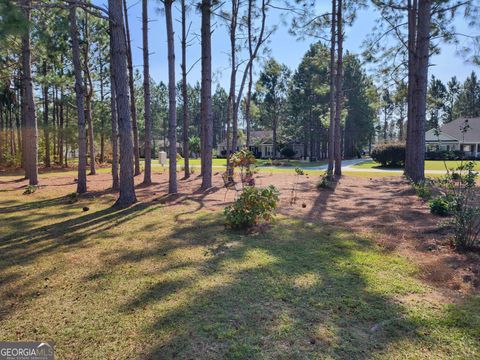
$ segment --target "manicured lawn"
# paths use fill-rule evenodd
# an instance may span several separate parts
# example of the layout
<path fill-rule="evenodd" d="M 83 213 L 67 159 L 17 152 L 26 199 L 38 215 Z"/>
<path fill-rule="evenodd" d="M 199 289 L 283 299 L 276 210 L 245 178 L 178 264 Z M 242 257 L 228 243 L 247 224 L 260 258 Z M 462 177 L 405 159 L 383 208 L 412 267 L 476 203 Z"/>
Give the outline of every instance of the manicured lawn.
<path fill-rule="evenodd" d="M 257 159 L 256 166 L 259 167 L 278 168 L 282 169 L 283 168 L 287 169 L 292 170 L 296 167 L 300 167 L 305 168 L 321 166 L 326 164 L 328 162 L 325 160 L 322 161 L 308 162 L 297 160 L 277 160 L 285 165 L 279 166 L 273 166 L 269 165 L 270 160 L 262 159 Z M 213 158 L 212 161 L 213 166 L 221 166 L 226 167 L 226 159 L 221 159 Z M 190 159 L 190 165 L 195 166 L 200 166 L 201 164 L 200 159 Z M 184 165 L 184 160 L 182 159 L 178 161 L 178 165 Z M 154 162 L 158 163 L 158 159 Z"/>
<path fill-rule="evenodd" d="M 425 160 L 425 170 L 445 170 L 445 164 L 449 170 L 450 169 L 458 167 L 462 163 L 459 161 L 454 161 L 448 160 L 450 161 L 432 160 Z M 382 167 L 379 163 L 372 161 L 367 161 L 353 166 L 351 166 L 357 168 L 370 169 L 374 168 L 387 170 L 392 168 L 388 168 Z M 475 169 L 480 172 L 480 163 L 478 160 L 475 164 Z"/>
<path fill-rule="evenodd" d="M 426 161 L 425 162 L 425 166 L 426 170 L 445 170 L 445 165 L 446 165 L 448 169 L 453 169 L 458 167 L 461 163 L 461 161 L 446 161 L 428 160 Z M 475 170 L 480 171 L 480 162 L 476 160 L 475 165 Z"/>
<path fill-rule="evenodd" d="M 434 290 L 417 278 L 418 269 L 412 262 L 347 229 L 335 228 L 322 223 L 282 217 L 269 229 L 249 235 L 224 229 L 221 212 L 202 211 L 200 204 L 187 199 L 177 206 L 159 201 L 138 204 L 123 210 L 111 209 L 115 195 L 86 198 L 71 204 L 62 187 L 40 189 L 30 196 L 23 195 L 21 190 L 5 191 L 0 198 L 0 340 L 55 340 L 58 359 L 266 359 L 404 359 L 475 359 L 480 355 L 480 299 L 472 296 L 459 305 L 449 304 L 434 294 Z"/>

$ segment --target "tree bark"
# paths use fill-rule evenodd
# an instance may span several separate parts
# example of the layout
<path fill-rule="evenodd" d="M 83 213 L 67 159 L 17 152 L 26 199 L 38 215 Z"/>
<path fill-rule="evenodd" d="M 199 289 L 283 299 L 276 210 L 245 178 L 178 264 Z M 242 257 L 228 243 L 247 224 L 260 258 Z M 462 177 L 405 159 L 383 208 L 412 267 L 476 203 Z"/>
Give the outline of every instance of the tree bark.
<path fill-rule="evenodd" d="M 148 0 L 142 0 L 142 28 L 143 50 L 143 55 L 144 71 L 143 75 L 144 99 L 144 111 L 145 133 L 145 141 L 144 145 L 145 157 L 145 162 L 144 177 L 143 184 L 148 185 L 152 184 L 151 173 L 151 155 L 152 151 L 151 147 L 152 137 L 152 127 L 151 104 L 150 79 L 149 68 L 149 53 L 148 30 Z"/>
<path fill-rule="evenodd" d="M 417 32 L 416 53 L 414 98 L 415 104 L 415 115 L 411 132 L 411 138 L 409 142 L 410 161 L 407 174 L 415 182 L 422 182 L 425 178 L 424 170 L 425 154 L 425 133 L 428 74 L 430 43 L 431 0 L 419 0 L 418 5 L 418 19 Z"/>
<path fill-rule="evenodd" d="M 59 146 L 58 144 L 59 150 L 59 162 L 60 166 L 63 166 L 64 160 L 64 151 L 63 153 L 64 145 L 64 96 L 63 87 L 61 87 L 60 92 L 59 116 Z"/>
<path fill-rule="evenodd" d="M 332 0 L 332 13 L 331 28 L 330 51 L 330 97 L 329 101 L 330 111 L 329 125 L 328 146 L 328 172 L 332 174 L 334 169 L 335 155 L 335 83 L 336 79 L 335 72 L 335 59 L 336 37 L 336 0 Z"/>
<path fill-rule="evenodd" d="M 233 169 L 230 163 L 230 157 L 237 149 L 237 137 L 238 127 L 237 117 L 235 116 L 236 90 L 236 75 L 237 70 L 236 59 L 236 34 L 238 10 L 238 0 L 231 0 L 232 7 L 231 11 L 229 32 L 230 46 L 230 84 L 227 108 L 227 146 L 226 163 L 229 176 L 233 176 Z"/>
<path fill-rule="evenodd" d="M 169 127 L 168 131 L 169 147 L 169 192 L 170 194 L 178 192 L 177 191 L 176 157 L 177 153 L 176 124 L 176 93 L 175 70 L 175 60 L 174 35 L 172 13 L 172 6 L 173 0 L 164 0 L 165 7 L 168 54 L 168 65 L 169 81 L 168 85 L 169 93 Z"/>
<path fill-rule="evenodd" d="M 22 37 L 22 83 L 23 91 L 22 104 L 25 128 L 25 139 L 24 143 L 25 163 L 24 165 L 26 178 L 28 178 L 30 185 L 38 185 L 38 139 L 37 120 L 35 110 L 32 79 L 31 64 L 30 29 Z M 31 10 L 31 0 L 22 0 L 22 6 L 25 18 L 30 22 Z"/>
<path fill-rule="evenodd" d="M 135 90 L 134 81 L 133 66 L 131 46 L 130 32 L 128 18 L 128 12 L 126 0 L 123 0 L 124 13 L 125 19 L 126 52 L 127 56 L 128 71 L 129 77 L 130 101 L 131 119 L 132 123 L 133 139 L 134 152 L 135 176 L 140 175 L 141 172 L 140 167 L 139 144 L 137 117 L 136 105 L 135 98 Z"/>
<path fill-rule="evenodd" d="M 100 156 L 99 160 L 102 164 L 105 160 L 105 134 L 104 136 L 105 130 L 105 118 L 102 111 L 100 122 L 101 120 L 100 139 Z M 99 67 L 100 97 L 100 103 L 103 104 L 105 99 L 104 98 L 104 76 L 103 69 L 104 71 L 103 62 L 103 58 L 101 52 L 99 55 Z"/>
<path fill-rule="evenodd" d="M 417 9 L 418 5 L 417 0 L 408 0 L 407 9 L 408 7 L 408 78 L 407 101 L 407 123 L 406 146 L 405 173 L 406 177 L 411 177 L 410 170 L 412 167 L 412 133 L 416 111 L 416 102 L 414 101 L 415 87 L 415 71 L 416 55 Z"/>
<path fill-rule="evenodd" d="M 273 114 L 273 122 L 272 126 L 273 134 L 272 144 L 273 142 L 272 151 L 273 152 L 272 157 L 274 159 L 276 159 L 277 155 L 277 134 L 278 120 L 277 101 L 275 98 L 274 102 L 275 106 Z"/>
<path fill-rule="evenodd" d="M 112 36 L 110 36 L 110 70 L 111 105 L 111 134 L 112 156 L 112 190 L 119 190 L 119 172 L 118 168 L 119 166 L 118 143 L 118 123 L 117 108 L 116 85 L 115 74 L 114 74 L 112 61 L 113 57 L 113 47 Z M 110 34 L 112 34 L 113 27 L 111 21 L 109 27 Z"/>
<path fill-rule="evenodd" d="M 84 49 L 84 54 L 85 94 L 85 103 L 86 107 L 85 111 L 85 115 L 88 126 L 88 147 L 90 162 L 89 160 L 90 170 L 90 175 L 96 175 L 95 162 L 95 154 L 94 133 L 93 129 L 92 108 L 91 104 L 93 96 L 93 85 L 88 59 L 89 61 L 89 52 L 90 44 L 89 42 L 88 15 L 86 15 L 84 29 L 85 33 L 84 40 L 85 44 Z"/>
<path fill-rule="evenodd" d="M 127 52 L 122 3 L 117 0 L 109 0 L 108 2 L 110 19 L 112 23 L 111 33 L 112 53 L 112 57 L 111 61 L 113 72 L 115 75 L 115 88 L 120 144 L 120 178 L 119 185 L 120 195 L 115 204 L 118 206 L 127 206 L 136 202 L 136 198 L 134 184 L 134 170 L 133 157 L 134 155 L 132 137 L 132 125 L 130 119 L 130 112 L 128 90 L 127 59 Z"/>
<path fill-rule="evenodd" d="M 341 117 L 343 97 L 342 83 L 343 79 L 343 30 L 342 25 L 343 21 L 342 16 L 343 4 L 343 0 L 338 0 L 337 5 L 337 58 L 336 81 L 336 100 L 335 123 L 335 142 L 334 149 L 335 165 L 334 174 L 337 176 L 341 176 L 342 150 L 341 144 L 342 140 L 341 127 Z"/>
<path fill-rule="evenodd" d="M 186 16 L 186 0 L 181 0 L 182 26 L 182 90 L 183 112 L 183 145 L 184 167 L 184 178 L 186 179 L 190 177 L 189 159 L 189 149 L 188 137 L 189 117 L 188 100 L 187 85 L 187 72 L 186 63 L 187 59 L 186 54 L 187 41 Z"/>
<path fill-rule="evenodd" d="M 51 166 L 50 147 L 49 119 L 49 106 L 48 85 L 45 78 L 45 83 L 43 87 L 44 112 L 43 116 L 44 118 L 44 131 L 45 151 L 44 166 L 48 168 L 52 167 Z M 43 64 L 43 74 L 46 79 L 48 69 L 46 60 Z"/>
<path fill-rule="evenodd" d="M 78 36 L 78 31 L 76 13 L 76 7 L 71 5 L 69 13 L 70 28 L 72 43 L 72 55 L 75 79 L 75 87 L 77 111 L 78 123 L 78 149 L 79 153 L 77 183 L 77 193 L 81 194 L 87 192 L 86 165 L 86 144 L 85 121 L 85 95 L 84 82 L 82 78 L 82 72 L 80 60 L 80 50 Z"/>
<path fill-rule="evenodd" d="M 201 80 L 201 119 L 203 126 L 202 178 L 202 189 L 207 189 L 212 187 L 212 157 L 213 135 L 213 121 L 212 110 L 211 87 L 211 38 L 211 0 L 202 0 L 201 7 Z"/>
<path fill-rule="evenodd" d="M 92 108 L 91 106 L 93 94 L 92 83 L 88 88 L 88 90 L 85 98 L 86 100 L 86 110 L 85 110 L 88 127 L 88 139 L 89 153 L 90 163 L 89 161 L 90 169 L 90 175 L 96 175 L 95 162 L 95 153 L 94 134 L 93 129 Z M 89 71 L 85 71 L 89 82 L 91 82 Z"/>

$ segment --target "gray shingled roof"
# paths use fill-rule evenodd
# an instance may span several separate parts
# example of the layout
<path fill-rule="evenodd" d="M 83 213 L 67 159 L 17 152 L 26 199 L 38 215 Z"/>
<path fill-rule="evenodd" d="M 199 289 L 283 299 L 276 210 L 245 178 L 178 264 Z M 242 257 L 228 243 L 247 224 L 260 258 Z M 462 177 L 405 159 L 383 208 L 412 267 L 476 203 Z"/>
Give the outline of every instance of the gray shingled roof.
<path fill-rule="evenodd" d="M 449 123 L 444 124 L 440 129 L 441 132 L 451 136 L 455 138 L 460 142 L 471 143 L 480 143 L 480 117 L 476 118 L 460 118 L 453 121 Z M 467 132 L 463 133 L 462 130 L 467 124 L 468 126 Z"/>

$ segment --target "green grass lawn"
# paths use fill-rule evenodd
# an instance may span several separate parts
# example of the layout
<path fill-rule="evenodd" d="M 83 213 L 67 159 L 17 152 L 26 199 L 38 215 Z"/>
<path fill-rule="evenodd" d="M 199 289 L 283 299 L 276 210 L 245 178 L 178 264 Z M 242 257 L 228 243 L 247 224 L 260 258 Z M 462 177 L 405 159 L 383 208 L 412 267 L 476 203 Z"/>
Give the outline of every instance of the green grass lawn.
<path fill-rule="evenodd" d="M 480 298 L 469 297 L 460 305 L 444 304 L 431 288 L 416 278 L 418 270 L 411 261 L 385 249 L 347 229 L 334 228 L 322 223 L 280 217 L 273 227 L 261 233 L 248 235 L 224 229 L 221 212 L 201 211 L 201 204 L 188 199 L 175 206 L 157 201 L 121 210 L 111 208 L 115 195 L 86 198 L 72 205 L 62 189 L 42 188 L 30 196 L 21 195 L 21 190 L 3 192 L 0 201 L 0 340 L 55 340 L 58 359 L 399 359 L 474 359 L 480 356 Z"/>
<path fill-rule="evenodd" d="M 450 169 L 458 167 L 461 163 L 460 161 L 448 160 L 450 161 L 432 160 L 425 160 L 425 170 L 445 170 L 445 165 Z M 387 170 L 392 168 L 387 168 L 383 167 L 378 163 L 374 161 L 367 161 L 362 163 L 351 166 L 355 168 L 368 169 L 383 169 Z M 475 170 L 480 171 L 480 162 L 476 161 L 475 164 Z"/>

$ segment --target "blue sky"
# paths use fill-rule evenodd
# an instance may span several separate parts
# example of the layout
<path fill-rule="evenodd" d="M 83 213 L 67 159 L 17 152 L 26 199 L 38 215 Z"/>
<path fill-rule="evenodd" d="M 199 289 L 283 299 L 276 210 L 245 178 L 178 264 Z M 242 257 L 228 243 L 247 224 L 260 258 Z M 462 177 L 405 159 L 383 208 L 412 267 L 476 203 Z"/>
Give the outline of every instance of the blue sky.
<path fill-rule="evenodd" d="M 269 26 L 277 26 L 277 30 L 272 36 L 269 45 L 270 55 L 278 61 L 287 65 L 292 69 L 296 68 L 313 39 L 299 41 L 288 32 L 288 25 L 282 22 L 280 11 L 272 10 L 269 14 Z M 159 9 L 163 5 L 158 1 L 151 0 L 149 6 L 149 15 L 151 19 L 149 36 L 151 57 L 150 56 L 151 76 L 157 81 L 167 81 L 166 29 L 164 17 Z M 462 81 L 474 70 L 479 71 L 479 67 L 466 63 L 456 52 L 456 48 L 451 45 L 442 45 L 441 54 L 433 57 L 430 62 L 434 65 L 430 69 L 430 73 L 446 82 L 454 75 Z M 214 74 L 213 80 L 227 89 L 229 81 L 228 58 L 229 44 L 228 33 L 221 19 L 215 18 L 212 22 L 215 28 L 212 37 L 212 62 Z M 357 19 L 352 27 L 346 29 L 345 49 L 353 53 L 361 53 L 361 45 L 374 26 L 376 15 L 372 8 L 368 8 L 360 11 Z M 134 66 L 140 70 L 142 69 L 141 0 L 127 0 L 129 8 L 129 17 L 131 33 Z M 199 37 L 200 31 L 200 15 L 195 9 L 191 9 L 189 16 L 191 23 L 191 36 L 197 35 L 188 49 L 188 58 L 187 65 L 189 66 L 199 59 L 200 55 Z M 174 25 L 175 30 L 177 73 L 177 78 L 180 79 L 180 24 L 177 20 Z M 189 72 L 189 82 L 194 82 L 200 80 L 200 62 Z M 472 30 L 467 28 L 463 19 L 459 18 L 454 22 L 458 29 L 471 34 Z M 174 17 L 179 20 L 180 16 L 177 6 L 174 10 Z M 95 4 L 106 4 L 106 0 L 95 0 Z M 328 5 L 327 0 L 324 5 Z"/>

